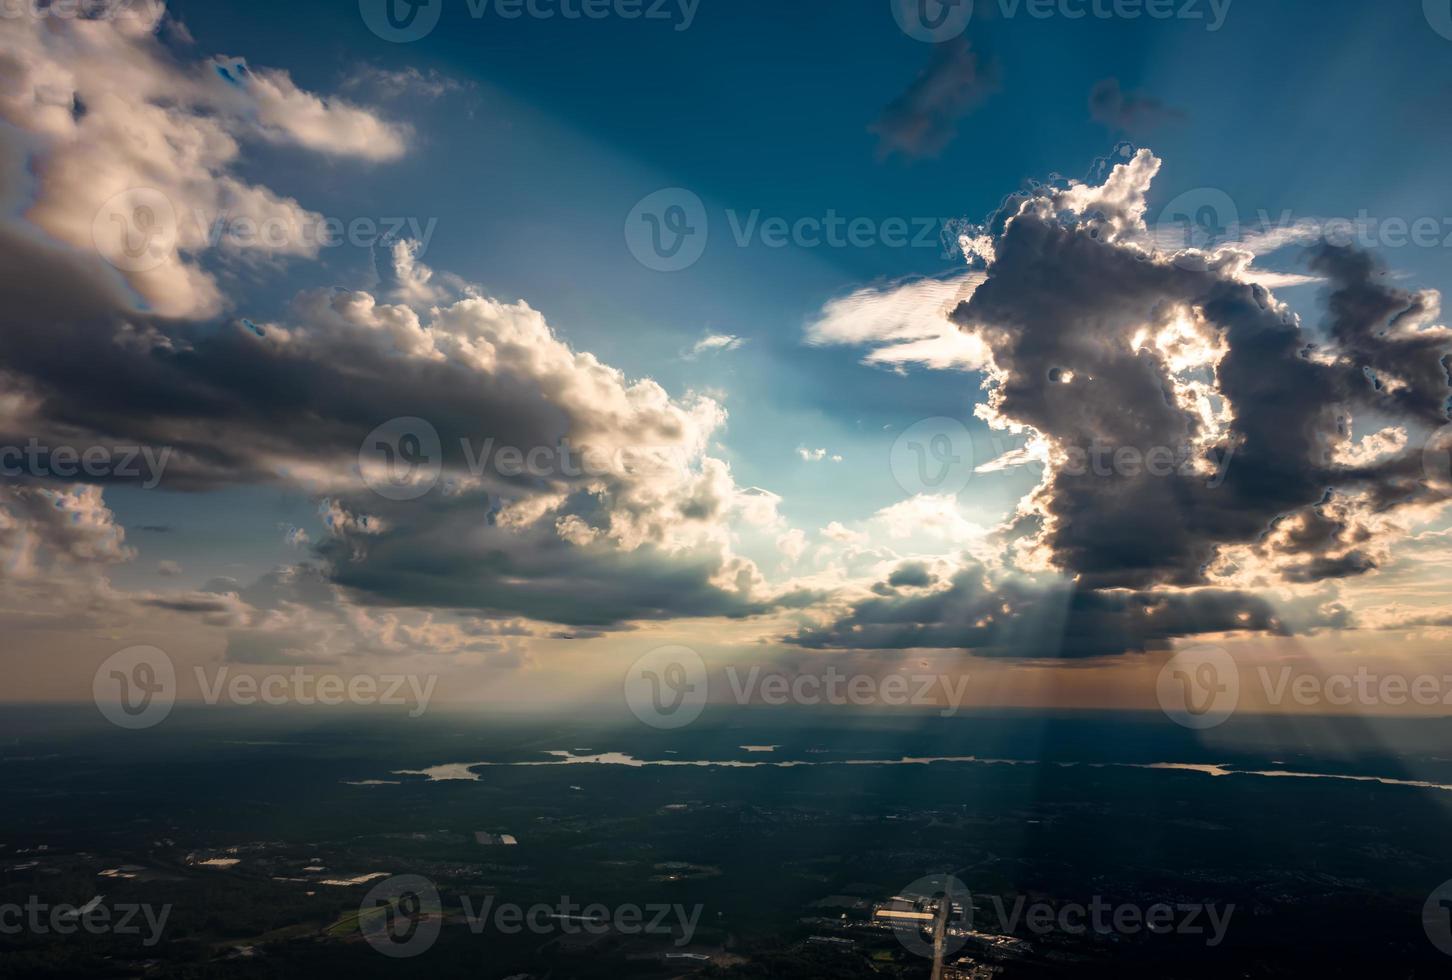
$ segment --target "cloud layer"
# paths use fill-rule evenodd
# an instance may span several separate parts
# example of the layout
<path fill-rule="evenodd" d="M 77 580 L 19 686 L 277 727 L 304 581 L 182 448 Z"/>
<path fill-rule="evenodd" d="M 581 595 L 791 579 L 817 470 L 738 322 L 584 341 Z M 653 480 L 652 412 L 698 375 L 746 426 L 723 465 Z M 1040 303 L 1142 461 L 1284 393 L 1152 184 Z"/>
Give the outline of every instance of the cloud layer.
<path fill-rule="evenodd" d="M 1072 656 L 1151 648 L 1177 636 L 1240 629 L 1275 631 L 1290 628 L 1254 590 L 1273 590 L 1302 603 L 1317 584 L 1361 576 L 1378 569 L 1408 527 L 1442 510 L 1448 496 L 1424 473 L 1421 446 L 1448 418 L 1452 333 L 1437 323 L 1436 297 L 1393 287 L 1363 252 L 1323 245 L 1308 254 L 1310 269 L 1328 281 L 1323 322 L 1307 326 L 1262 285 L 1245 281 L 1251 255 L 1232 246 L 1213 253 L 1159 250 L 1145 221 L 1146 199 L 1160 162 L 1146 150 L 1113 168 L 1103 183 L 1046 186 L 1014 200 L 997 233 L 966 248 L 985 262 L 984 277 L 950 317 L 984 352 L 986 400 L 976 411 L 991 427 L 1028 437 L 1021 460 L 1042 463 L 1044 476 L 994 538 L 1005 548 L 1003 568 L 968 567 L 920 592 L 878 594 L 792 637 L 802 645 L 852 647 L 954 646 L 1013 651 L 1036 623 L 1056 624 L 1031 646 Z M 884 298 L 858 295 L 843 302 L 809 330 L 809 337 L 882 344 L 914 328 L 865 313 Z M 1332 603 L 1297 618 L 1302 626 L 1347 624 L 1345 610 Z M 1028 589 L 1013 578 L 1023 574 L 1057 577 Z M 931 304 L 921 304 L 920 334 L 932 331 Z M 897 290 L 890 309 L 912 296 Z"/>

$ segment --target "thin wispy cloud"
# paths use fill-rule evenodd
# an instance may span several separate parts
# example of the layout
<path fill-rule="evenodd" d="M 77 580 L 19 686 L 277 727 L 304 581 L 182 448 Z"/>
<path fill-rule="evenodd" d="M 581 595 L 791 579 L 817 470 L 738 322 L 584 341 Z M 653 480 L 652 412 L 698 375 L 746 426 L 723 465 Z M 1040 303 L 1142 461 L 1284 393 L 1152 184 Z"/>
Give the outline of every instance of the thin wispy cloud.
<path fill-rule="evenodd" d="M 742 347 L 746 341 L 742 338 L 733 335 L 708 333 L 696 342 L 684 355 L 690 359 L 733 351 Z"/>
<path fill-rule="evenodd" d="M 937 156 L 956 137 L 959 121 L 988 96 L 997 86 L 997 74 L 964 39 L 960 38 L 934 46 L 928 65 L 899 96 L 886 106 L 869 130 L 879 137 L 878 155 L 883 158 L 897 153 L 908 158 Z"/>

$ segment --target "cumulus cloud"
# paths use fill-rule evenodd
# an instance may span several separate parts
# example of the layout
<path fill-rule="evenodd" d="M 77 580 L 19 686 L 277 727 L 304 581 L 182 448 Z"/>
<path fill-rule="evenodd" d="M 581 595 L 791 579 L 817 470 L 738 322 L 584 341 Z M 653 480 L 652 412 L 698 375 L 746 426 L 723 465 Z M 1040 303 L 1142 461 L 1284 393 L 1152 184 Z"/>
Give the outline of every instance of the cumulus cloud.
<path fill-rule="evenodd" d="M 64 275 L 33 250 L 35 290 L 6 313 L 0 356 L 29 399 L 24 417 L 11 419 L 13 438 L 40 430 L 103 443 L 120 438 L 174 449 L 164 486 L 203 489 L 243 482 L 291 484 L 327 498 L 327 537 L 316 545 L 338 580 L 375 602 L 489 609 L 584 625 L 677 615 L 744 614 L 764 608 L 761 577 L 752 564 L 732 554 L 730 522 L 749 518 L 756 501 L 736 487 L 726 464 L 707 455 L 708 443 L 726 419 L 720 404 L 702 395 L 676 401 L 652 380 L 635 380 L 562 342 L 531 307 L 471 294 L 422 314 L 362 292 L 327 290 L 300 295 L 289 321 L 248 328 L 236 323 L 198 334 L 165 320 L 140 321 L 94 304 L 106 298 L 68 290 L 77 303 L 58 310 L 54 288 Z M 440 485 L 421 500 L 392 501 L 371 493 L 358 466 L 365 435 L 382 423 L 396 417 L 424 418 L 439 436 Z M 106 363 L 105 381 L 76 392 L 67 364 L 79 356 Z M 503 446 L 521 454 L 540 448 L 543 469 L 510 467 Z M 53 357 L 59 339 L 65 338 L 67 361 Z"/>
<path fill-rule="evenodd" d="M 255 260 L 316 255 L 320 217 L 288 198 L 236 175 L 243 139 L 261 139 L 335 155 L 389 161 L 404 152 L 407 129 L 341 100 L 324 98 L 299 89 L 284 72 L 250 68 L 240 59 L 189 61 L 175 55 L 160 35 L 165 16 L 159 4 L 116 19 L 7 18 L 0 34 L 0 117 L 27 138 L 21 149 L 35 180 L 25 215 L 35 228 L 89 255 L 97 266 L 123 278 L 150 311 L 166 316 L 201 317 L 217 314 L 226 304 L 214 274 L 203 267 L 202 256 Z"/>
<path fill-rule="evenodd" d="M 992 581 L 985 566 L 970 560 L 937 587 L 923 567 L 910 563 L 899 566 L 872 596 L 854 604 L 848 612 L 823 626 L 808 626 L 786 639 L 793 644 L 811 648 L 858 649 L 962 649 L 982 656 L 1048 660 L 1096 657 L 1169 648 L 1171 640 L 1188 635 L 1250 631 L 1281 633 L 1286 630 L 1268 601 L 1249 593 L 1212 589 L 1182 591 L 1090 590 L 1065 582 L 1042 584 L 1011 576 Z"/>
<path fill-rule="evenodd" d="M 1251 254 L 1233 245 L 1214 251 L 1162 251 L 1145 223 L 1146 198 L 1160 161 L 1142 150 L 1110 169 L 1102 183 L 1059 182 L 1015 198 L 978 255 L 986 260 L 983 278 L 950 315 L 957 326 L 983 346 L 986 399 L 976 411 L 992 428 L 1026 440 L 1021 461 L 1039 463 L 1043 476 L 1006 523 L 981 539 L 1001 552 L 978 548 L 947 585 L 921 592 L 885 575 L 844 613 L 809 623 L 790 640 L 811 647 L 958 647 L 1005 655 L 1086 656 L 1155 649 L 1181 636 L 1241 630 L 1288 632 L 1349 626 L 1352 614 L 1327 589 L 1382 568 L 1410 527 L 1440 514 L 1449 498 L 1424 472 L 1421 449 L 1429 433 L 1446 424 L 1452 385 L 1452 333 L 1439 323 L 1436 294 L 1397 289 L 1361 251 L 1321 244 L 1306 254 L 1310 271 L 1328 282 L 1320 324 L 1305 325 L 1263 285 L 1245 279 Z M 878 521 L 903 533 L 926 525 L 921 498 L 885 510 Z M 967 544 L 973 534 L 948 500 L 935 506 L 949 540 Z"/>
<path fill-rule="evenodd" d="M 504 303 L 422 264 L 415 242 L 391 243 L 392 280 L 382 293 L 325 288 L 301 293 L 278 319 L 193 322 L 228 305 L 199 256 L 214 244 L 178 226 L 176 248 L 158 267 L 118 275 L 97 257 L 91 222 L 108 197 L 139 185 L 159 190 L 178 212 L 215 209 L 301 224 L 316 215 L 233 174 L 242 139 L 262 139 L 367 161 L 389 160 L 405 150 L 407 130 L 339 99 L 303 92 L 282 73 L 252 68 L 239 59 L 180 61 L 161 37 L 159 14 L 141 22 L 13 20 L 0 37 L 0 112 L 24 133 L 37 196 L 22 221 L 0 222 L 0 243 L 12 273 L 0 322 L 0 365 L 7 393 L 0 405 L 0 435 L 6 444 L 130 446 L 168 454 L 164 489 L 198 491 L 252 484 L 299 488 L 320 500 L 317 528 L 287 528 L 286 542 L 309 556 L 261 583 L 134 597 L 135 604 L 189 614 L 234 631 L 237 656 L 286 659 L 335 653 L 347 644 L 387 650 L 414 634 L 444 650 L 474 649 L 437 632 L 463 621 L 534 620 L 587 628 L 582 635 L 644 619 L 762 613 L 780 601 L 753 562 L 735 553 L 736 526 L 768 528 L 795 550 L 770 492 L 737 487 L 728 464 L 710 453 L 727 416 L 719 401 L 697 393 L 673 396 L 652 379 L 635 379 L 564 342 L 527 302 Z M 131 558 L 95 487 L 23 487 L 10 498 L 5 542 L 9 580 L 33 580 L 53 564 L 85 558 L 96 568 Z M 365 437 L 393 419 L 419 419 L 436 442 L 437 483 L 415 499 L 396 500 L 371 489 L 388 461 L 369 453 Z M 732 350 L 740 338 L 711 334 L 701 350 Z M 305 254 L 301 236 L 285 236 L 280 248 Z M 92 367 L 86 384 L 76 384 L 76 364 Z M 128 479 L 110 472 L 97 484 Z"/>
<path fill-rule="evenodd" d="M 1386 514 L 1439 501 L 1422 480 L 1419 452 L 1399 451 L 1373 464 L 1337 464 L 1334 450 L 1350 439 L 1356 413 L 1391 419 L 1423 433 L 1447 420 L 1449 331 L 1428 321 L 1432 308 L 1424 295 L 1396 290 L 1379 277 L 1370 259 L 1350 249 L 1321 248 L 1311 255 L 1311 268 L 1331 280 L 1324 345 L 1264 288 L 1237 278 L 1248 257 L 1234 248 L 1188 261 L 1145 248 L 1144 199 L 1159 162 L 1143 150 L 1100 185 L 1052 189 L 1023 202 L 998 239 L 985 281 L 953 314 L 957 324 L 984 340 L 992 353 L 987 402 L 978 411 L 992 426 L 1035 433 L 1049 462 L 1044 480 L 1018 514 L 1019 552 L 1029 563 L 1079 576 L 1087 587 L 1191 586 L 1242 578 L 1249 560 L 1303 582 L 1375 568 L 1374 538 L 1392 530 Z M 1145 460 L 1155 447 L 1184 448 L 1189 456 L 1161 476 L 1137 466 L 1072 466 L 1106 447 Z M 1308 533 L 1269 535 L 1275 523 L 1308 521 Z M 1238 564 L 1229 551 L 1248 548 Z"/>
<path fill-rule="evenodd" d="M 286 72 L 252 68 L 241 58 L 218 58 L 211 62 L 212 69 L 230 91 L 216 101 L 235 110 L 239 116 L 250 112 L 256 132 L 272 142 L 297 145 L 320 153 L 382 161 L 396 159 L 405 153 L 408 127 L 383 121 L 372 112 L 336 98 L 325 98 L 298 88 Z M 234 95 L 240 101 L 234 106 L 228 105 Z"/>
<path fill-rule="evenodd" d="M 97 628 L 110 625 L 122 618 L 129 601 L 111 587 L 109 570 L 134 559 L 136 551 L 126 544 L 125 532 L 104 502 L 100 487 L 39 485 L 0 487 L 0 621 L 8 628 L 52 630 Z"/>
<path fill-rule="evenodd" d="M 0 498 L 0 561 L 10 578 L 23 579 L 40 577 L 68 567 L 115 564 L 129 560 L 135 554 L 125 543 L 125 534 L 104 502 L 99 487 L 57 488 L 37 486 L 33 487 L 6 487 Z"/>
<path fill-rule="evenodd" d="M 1442 506 L 1444 489 L 1427 486 L 1418 450 L 1428 430 L 1446 423 L 1448 340 L 1433 294 L 1395 289 L 1356 251 L 1317 248 L 1309 270 L 1329 283 L 1325 323 L 1308 330 L 1249 273 L 1245 249 L 1164 255 L 1145 224 L 1145 201 L 1159 161 L 1143 152 L 1095 182 L 1035 187 L 964 249 L 983 270 L 861 291 L 831 302 L 807 329 L 811 342 L 866 346 L 870 363 L 978 370 L 985 375 L 984 421 L 1023 438 L 1043 477 L 1002 528 L 980 527 L 952 497 L 914 496 L 850 527 L 834 521 L 813 538 L 787 524 L 771 490 L 740 486 L 716 447 L 728 417 L 717 398 L 632 377 L 567 343 L 528 302 L 505 302 L 424 265 L 413 242 L 391 243 L 392 281 L 385 288 L 308 290 L 270 321 L 230 320 L 214 263 L 311 255 L 305 236 L 216 240 L 182 223 L 158 265 L 116 269 L 97 254 L 95 221 L 115 195 L 150 187 L 181 214 L 222 211 L 294 229 L 318 216 L 236 173 L 244 142 L 257 139 L 375 164 L 406 150 L 409 131 L 351 103 L 301 90 L 284 75 L 231 59 L 191 62 L 174 55 L 155 20 L 127 23 L 20 19 L 0 33 L 0 111 L 14 136 L 7 161 L 33 173 L 22 219 L 0 221 L 9 276 L 0 321 L 0 444 L 131 446 L 169 455 L 163 487 L 199 493 L 242 485 L 287 487 L 317 498 L 317 524 L 285 532 L 302 557 L 250 583 L 217 580 L 198 590 L 120 594 L 107 571 L 136 557 L 101 495 L 117 472 L 84 486 L 25 479 L 0 491 L 0 603 L 7 623 L 86 625 L 159 609 L 227 630 L 227 658 L 243 663 L 438 653 L 506 666 L 522 664 L 534 637 L 588 638 L 655 619 L 752 616 L 809 606 L 793 642 L 803 647 L 964 647 L 1002 656 L 1084 656 L 1155 648 L 1184 635 L 1241 630 L 1283 632 L 1346 625 L 1350 617 L 1325 590 L 1383 567 L 1405 524 Z M 939 149 L 987 79 L 967 46 L 950 44 L 879 124 L 885 147 L 915 154 Z M 1148 457 L 1160 447 L 1186 450 L 1167 475 L 1120 467 L 1107 475 L 1068 464 L 1104 444 Z M 406 500 L 376 492 L 379 477 L 424 449 L 438 476 Z M 803 577 L 770 583 L 741 542 L 760 541 L 765 558 Z M 692 355 L 735 350 L 741 338 L 718 332 L 696 343 Z M 841 460 L 824 447 L 800 446 L 802 460 Z"/>
<path fill-rule="evenodd" d="M 962 512 L 955 496 L 948 494 L 918 494 L 879 510 L 870 521 L 871 526 L 884 532 L 889 539 L 899 540 L 916 536 L 927 536 L 960 548 L 968 542 L 982 540 L 988 533 L 987 529 L 967 519 Z"/>

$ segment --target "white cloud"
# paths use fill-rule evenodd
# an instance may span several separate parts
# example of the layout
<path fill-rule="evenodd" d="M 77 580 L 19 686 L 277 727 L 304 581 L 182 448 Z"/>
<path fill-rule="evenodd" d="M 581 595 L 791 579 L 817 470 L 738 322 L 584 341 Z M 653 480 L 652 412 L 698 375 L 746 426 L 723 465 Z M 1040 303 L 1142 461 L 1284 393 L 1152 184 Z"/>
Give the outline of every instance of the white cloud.
<path fill-rule="evenodd" d="M 706 354 L 716 354 L 738 349 L 745 343 L 744 339 L 730 334 L 707 334 L 702 339 L 698 340 L 685 356 L 690 360 Z"/>
<path fill-rule="evenodd" d="M 793 528 L 777 538 L 776 545 L 789 563 L 794 563 L 804 554 L 807 548 L 807 536 L 802 530 Z"/>
<path fill-rule="evenodd" d="M 806 339 L 810 344 L 870 347 L 863 363 L 901 368 L 912 364 L 942 370 L 981 370 L 988 362 L 988 352 L 981 340 L 960 330 L 948 320 L 948 314 L 971 295 L 983 278 L 982 273 L 966 271 L 945 279 L 918 279 L 883 288 L 863 288 L 828 302 L 806 328 Z"/>
<path fill-rule="evenodd" d="M 963 514 L 955 496 L 919 494 L 882 509 L 873 516 L 869 526 L 884 531 L 890 539 L 901 540 L 919 537 L 938 539 L 954 548 L 983 541 L 989 533 L 987 529 L 967 519 Z"/>
<path fill-rule="evenodd" d="M 115 265 L 151 311 L 167 316 L 200 317 L 214 314 L 226 306 L 216 280 L 197 260 L 206 251 L 252 260 L 316 255 L 320 218 L 291 199 L 240 179 L 233 171 L 241 156 L 239 140 L 254 137 L 333 154 L 380 160 L 394 159 L 405 151 L 406 128 L 383 121 L 368 110 L 300 90 L 284 72 L 250 69 L 239 59 L 181 63 L 158 39 L 160 7 L 152 15 L 103 20 L 6 17 L 0 36 L 0 65 L 7 83 L 0 90 L 0 118 L 24 132 L 36 193 L 25 217 L 53 237 Z"/>
<path fill-rule="evenodd" d="M 795 451 L 798 457 L 805 462 L 820 462 L 828 460 L 835 463 L 843 462 L 843 455 L 831 453 L 825 448 L 810 448 L 800 445 Z"/>

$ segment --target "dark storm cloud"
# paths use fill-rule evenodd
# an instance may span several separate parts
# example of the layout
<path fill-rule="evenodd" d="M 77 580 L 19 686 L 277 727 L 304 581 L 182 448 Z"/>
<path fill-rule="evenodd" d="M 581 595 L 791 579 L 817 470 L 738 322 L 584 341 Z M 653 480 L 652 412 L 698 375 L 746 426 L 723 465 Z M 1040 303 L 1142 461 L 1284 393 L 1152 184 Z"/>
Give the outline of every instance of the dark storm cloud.
<path fill-rule="evenodd" d="M 417 508 L 401 507 L 396 510 L 403 523 L 370 538 L 363 558 L 354 558 L 349 541 L 328 540 L 319 546 L 319 553 L 331 560 L 332 579 L 364 603 L 466 609 L 523 616 L 565 625 L 592 627 L 621 626 L 628 621 L 695 616 L 744 616 L 767 612 L 774 604 L 753 602 L 735 592 L 723 590 L 710 581 L 720 568 L 720 554 L 704 550 L 689 554 L 668 554 L 649 546 L 625 552 L 604 543 L 578 546 L 562 541 L 549 524 L 509 531 L 482 524 L 478 510 L 465 502 L 444 501 L 423 518 Z"/>
<path fill-rule="evenodd" d="M 887 584 L 893 587 L 911 586 L 924 587 L 936 582 L 936 578 L 923 562 L 905 562 L 897 567 L 889 576 Z"/>
<path fill-rule="evenodd" d="M 149 597 L 138 600 L 142 606 L 171 611 L 199 614 L 207 614 L 226 613 L 235 607 L 223 599 L 213 599 L 198 595 L 185 595 L 177 597 Z"/>
<path fill-rule="evenodd" d="M 1216 372 L 1202 372 L 1234 410 L 1227 432 L 1200 450 L 1209 469 L 1223 468 L 1223 479 L 1178 468 L 1172 474 L 1058 468 L 1037 500 L 1039 513 L 1022 518 L 1020 531 L 1042 530 L 1055 564 L 1090 588 L 1206 585 L 1206 567 L 1221 545 L 1257 544 L 1278 519 L 1323 523 L 1319 535 L 1277 537 L 1275 547 L 1310 560 L 1355 544 L 1357 509 L 1346 503 L 1351 494 L 1370 494 L 1379 509 L 1431 499 L 1422 477 L 1419 443 L 1377 464 L 1337 465 L 1329 457 L 1350 409 L 1361 409 L 1423 429 L 1440 425 L 1449 382 L 1440 353 L 1449 349 L 1446 333 L 1397 333 L 1422 308 L 1420 298 L 1373 281 L 1370 260 L 1342 248 L 1313 257 L 1317 270 L 1331 278 L 1329 348 L 1312 358 L 1306 330 L 1256 285 L 1235 281 L 1218 270 L 1168 262 L 1111 241 L 1092 223 L 1069 224 L 1031 208 L 1008 224 L 982 287 L 954 313 L 955 321 L 985 338 L 1003 375 L 994 395 L 1001 418 L 1034 427 L 1062 449 L 1133 448 L 1143 459 L 1155 447 L 1186 447 L 1205 435 L 1199 414 L 1175 400 L 1173 372 L 1158 350 L 1130 342 L 1146 326 L 1157 329 L 1186 307 L 1196 309 L 1227 348 Z M 1368 569 L 1371 563 L 1346 559 L 1302 566 L 1299 578 L 1309 580 Z M 1364 367 L 1398 379 L 1404 386 L 1393 393 L 1367 382 Z"/>
<path fill-rule="evenodd" d="M 446 466 L 465 467 L 459 438 L 489 433 L 518 446 L 551 445 L 563 436 L 568 419 L 533 379 L 503 371 L 481 386 L 476 375 L 456 363 L 405 358 L 359 331 L 307 336 L 291 344 L 270 343 L 237 323 L 188 323 L 124 312 L 124 298 L 97 282 L 93 266 L 39 246 L 9 230 L 0 230 L 0 249 L 6 252 L 5 304 L 0 309 L 0 367 L 20 390 L 40 401 L 33 423 L 0 433 L 6 445 L 22 445 L 32 436 L 53 444 L 73 444 L 81 437 L 103 444 L 125 441 L 174 450 L 161 485 L 167 489 L 197 490 L 285 479 L 274 462 L 355 464 L 363 437 L 383 421 L 402 416 L 426 417 L 440 432 Z"/>
<path fill-rule="evenodd" d="M 879 155 L 885 156 L 895 152 L 911 157 L 932 156 L 942 151 L 954 138 L 958 121 L 984 99 L 996 86 L 996 73 L 963 38 L 934 46 L 929 64 L 903 93 L 889 104 L 868 130 L 879 136 Z"/>
<path fill-rule="evenodd" d="M 1283 577 L 1292 582 L 1312 582 L 1330 579 L 1354 577 L 1365 573 L 1377 567 L 1375 562 L 1370 556 L 1358 551 L 1352 551 L 1338 557 L 1318 556 L 1303 564 L 1290 566 L 1282 571 Z"/>
<path fill-rule="evenodd" d="M 1386 274 L 1367 253 L 1323 243 L 1311 251 L 1309 262 L 1312 270 L 1329 278 L 1336 285 L 1327 298 L 1328 330 L 1337 347 L 1345 354 L 1344 366 L 1349 375 L 1344 382 L 1349 388 L 1367 383 L 1377 390 L 1378 397 L 1402 414 L 1440 425 L 1447 417 L 1448 387 L 1452 382 L 1452 359 L 1446 337 L 1430 333 L 1392 333 L 1396 328 L 1430 312 L 1427 296 L 1410 294 L 1386 283 Z M 1406 385 L 1388 386 L 1385 382 L 1396 379 L 1407 381 Z"/>
<path fill-rule="evenodd" d="M 927 594 L 868 598 L 828 626 L 805 628 L 787 640 L 802 647 L 833 649 L 965 649 L 982 656 L 1036 659 L 1077 659 L 1167 648 L 1171 639 L 1199 634 L 1243 630 L 1281 633 L 1286 631 L 1270 604 L 1264 598 L 1238 591 L 1208 589 L 1184 592 L 1092 591 L 1066 583 L 1039 586 L 1020 579 L 991 585 L 981 565 L 971 564 L 955 574 L 948 589 Z"/>
<path fill-rule="evenodd" d="M 1095 84 L 1089 98 L 1089 108 L 1093 119 L 1112 130 L 1135 136 L 1143 136 L 1165 124 L 1182 121 L 1185 117 L 1183 112 L 1172 108 L 1153 97 L 1141 92 L 1125 93 L 1117 78 L 1107 78 Z"/>
<path fill-rule="evenodd" d="M 718 583 L 755 574 L 719 549 L 671 549 L 658 538 L 724 518 L 730 495 L 671 484 L 657 491 L 649 473 L 503 475 L 467 456 L 487 438 L 511 447 L 579 445 L 575 433 L 596 434 L 617 444 L 672 447 L 687 444 L 689 417 L 661 393 L 635 392 L 596 416 L 590 399 L 609 397 L 624 379 L 592 358 L 542 344 L 519 323 L 538 314 L 518 308 L 459 306 L 447 356 L 406 356 L 399 348 L 426 335 L 396 307 L 382 312 L 367 295 L 339 291 L 301 296 L 294 327 L 253 329 L 236 322 L 183 322 L 136 313 L 111 277 L 97 274 L 97 263 L 3 227 L 6 303 L 0 309 L 0 364 L 9 392 L 22 395 L 26 409 L 0 423 L 0 444 L 135 445 L 172 450 L 161 488 L 197 492 L 245 484 L 299 485 L 335 501 L 336 518 L 318 549 L 334 580 L 372 604 L 469 609 L 528 616 L 572 626 L 614 626 L 634 618 L 753 614 L 771 607 Z M 445 481 L 475 471 L 482 484 L 435 490 L 422 499 L 392 503 L 362 488 L 356 466 L 363 438 L 382 422 L 407 415 L 428 419 L 441 436 Z M 607 539 L 583 544 L 562 540 L 554 520 L 565 512 L 604 527 L 617 512 L 642 525 L 643 545 L 632 550 Z M 530 527 L 495 526 L 501 505 L 558 493 L 568 504 Z M 226 604 L 189 598 L 147 600 L 155 608 L 212 615 Z M 487 367 L 470 362 L 470 355 L 487 341 Z"/>

